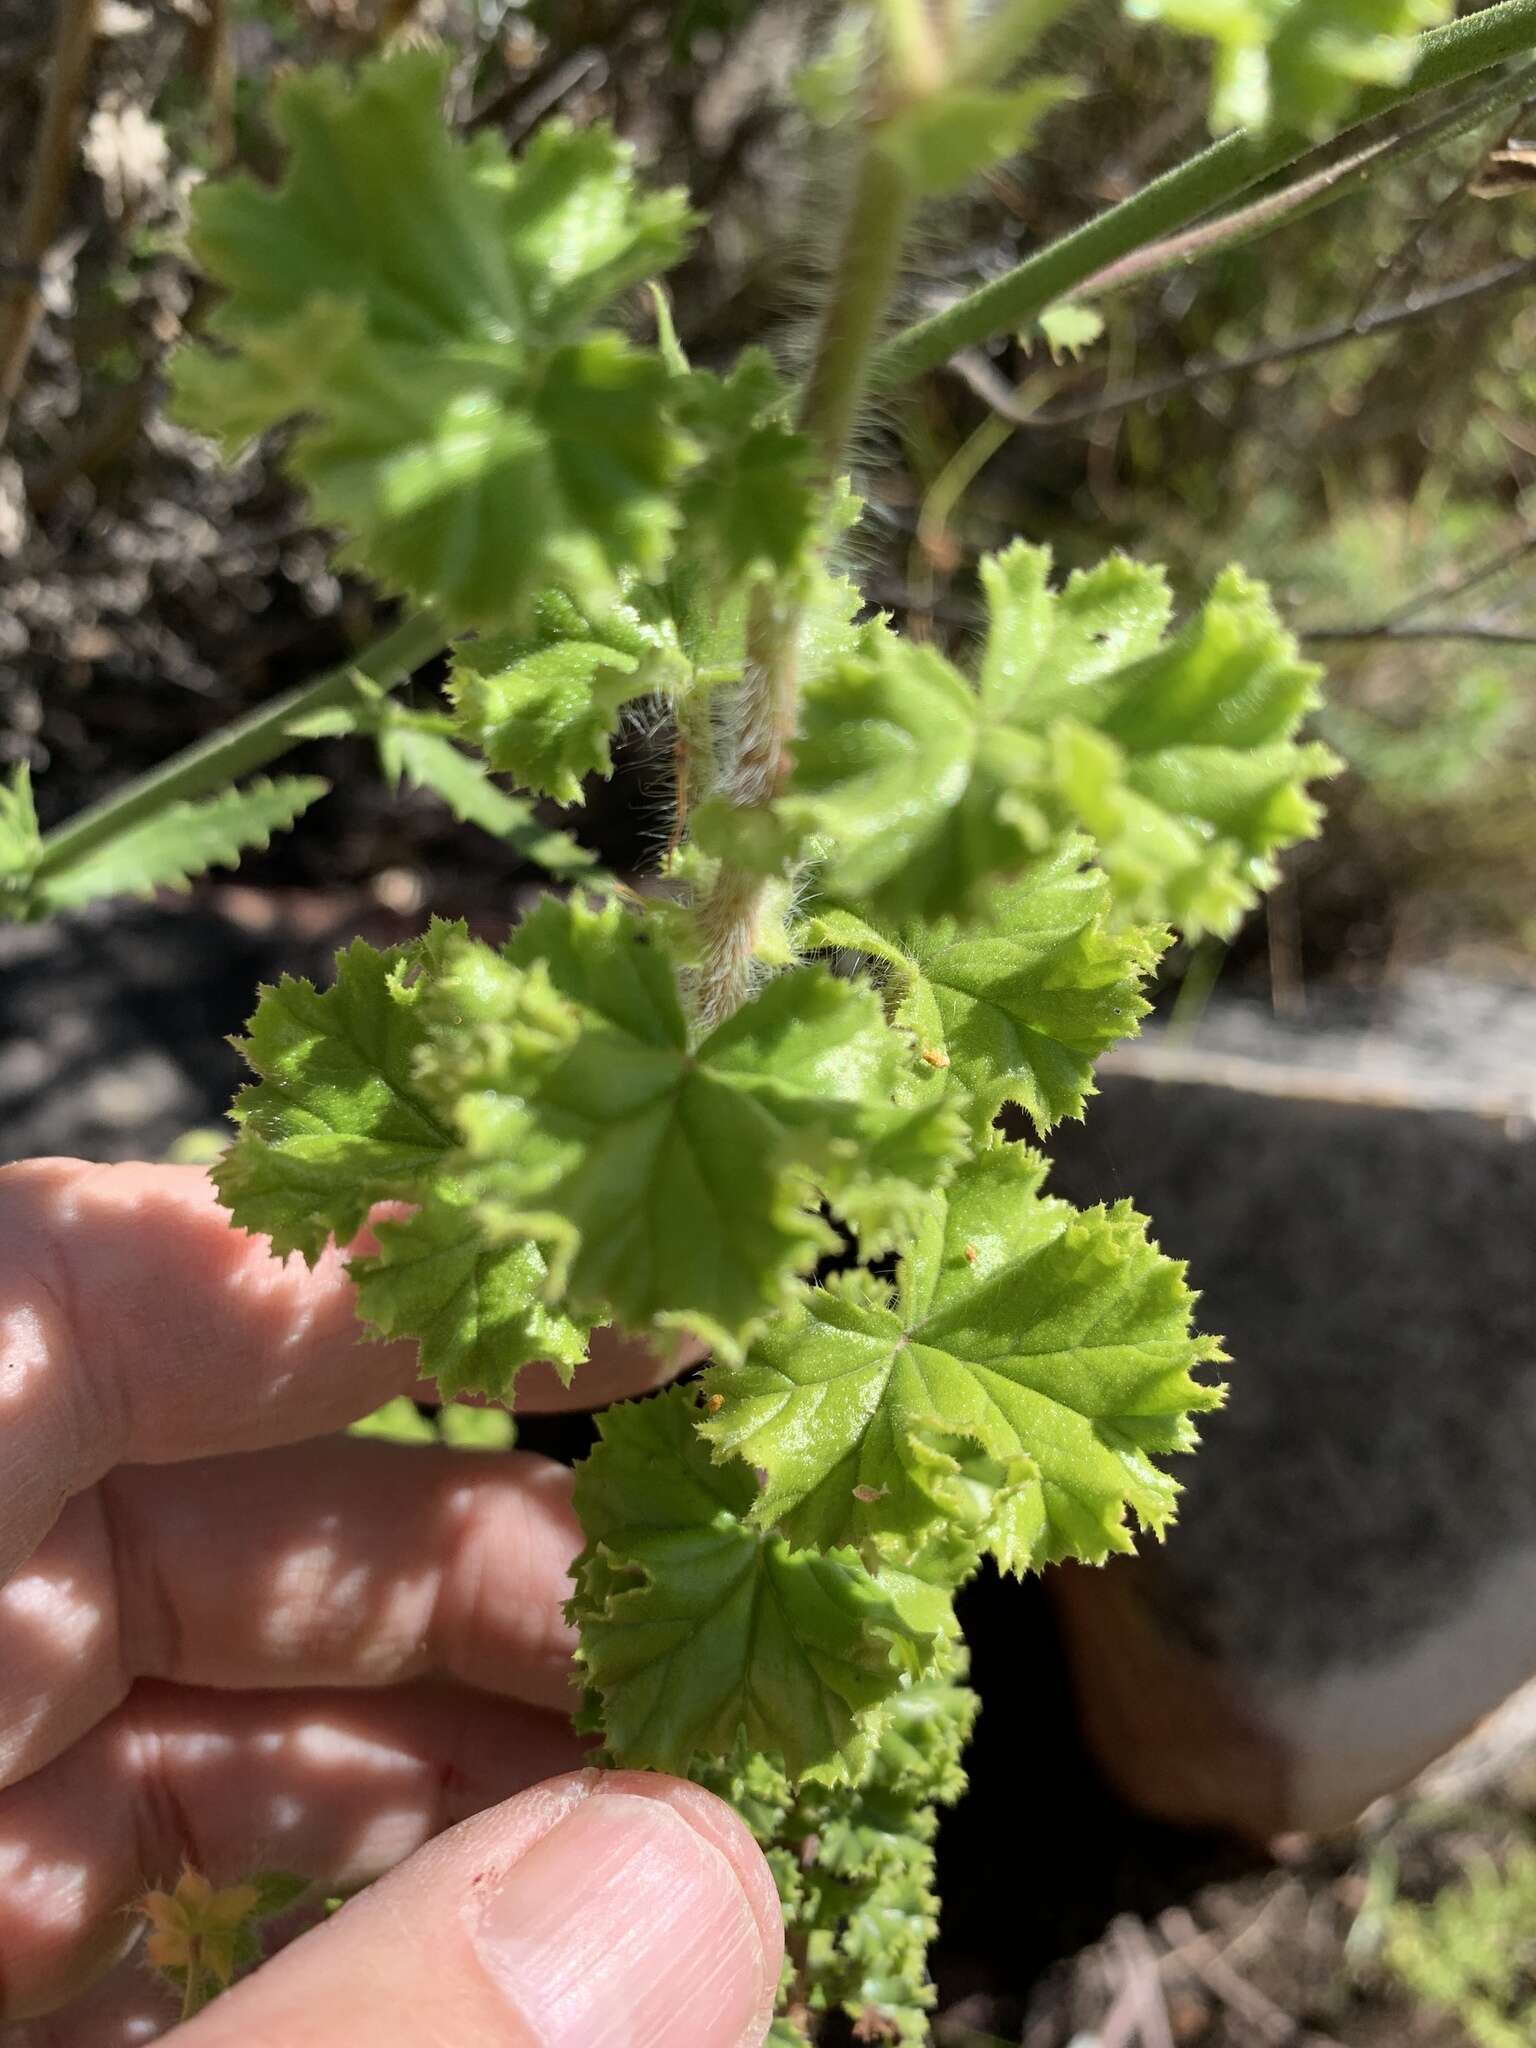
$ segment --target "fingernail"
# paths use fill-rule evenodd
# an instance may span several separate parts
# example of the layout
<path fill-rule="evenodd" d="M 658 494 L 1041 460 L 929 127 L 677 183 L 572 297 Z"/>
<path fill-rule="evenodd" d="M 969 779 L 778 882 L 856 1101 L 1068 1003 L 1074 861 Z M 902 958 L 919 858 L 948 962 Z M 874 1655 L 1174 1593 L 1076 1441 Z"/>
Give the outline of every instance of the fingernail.
<path fill-rule="evenodd" d="M 482 1961 L 541 2048 L 758 2048 L 772 1990 L 758 1917 L 728 1856 L 662 1798 L 598 1789 L 571 1810 L 509 1870 L 483 1910 L 475 1938 Z"/>

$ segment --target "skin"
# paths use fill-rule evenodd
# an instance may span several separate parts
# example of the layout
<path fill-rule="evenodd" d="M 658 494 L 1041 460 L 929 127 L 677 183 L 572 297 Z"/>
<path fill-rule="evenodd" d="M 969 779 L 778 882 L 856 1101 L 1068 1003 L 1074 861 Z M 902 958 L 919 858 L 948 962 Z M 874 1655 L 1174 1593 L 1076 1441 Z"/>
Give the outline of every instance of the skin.
<path fill-rule="evenodd" d="M 337 2048 L 366 2039 L 373 2048 L 751 2048 L 765 2033 L 782 1946 L 772 1880 L 736 1816 L 697 1788 L 650 1774 L 592 1772 L 569 1725 L 572 1634 L 561 1612 L 580 1535 L 564 1469 L 522 1451 L 493 1458 L 350 1439 L 336 1432 L 415 1382 L 414 1346 L 360 1338 L 345 1253 L 329 1252 L 312 1272 L 231 1228 L 200 1170 L 47 1160 L 0 1170 L 0 2024 L 5 2048 L 128 2048 L 167 2025 L 165 1998 L 134 1956 L 134 1899 L 189 1865 L 226 1886 L 261 1868 L 300 1871 L 324 1890 L 372 1888 L 289 1946 L 181 2032 L 191 2048 Z M 585 1401 L 603 1401 L 657 1382 L 656 1362 L 622 1342 L 596 1354 L 577 1382 Z M 553 1375 L 534 1370 L 521 1406 L 573 1405 Z"/>

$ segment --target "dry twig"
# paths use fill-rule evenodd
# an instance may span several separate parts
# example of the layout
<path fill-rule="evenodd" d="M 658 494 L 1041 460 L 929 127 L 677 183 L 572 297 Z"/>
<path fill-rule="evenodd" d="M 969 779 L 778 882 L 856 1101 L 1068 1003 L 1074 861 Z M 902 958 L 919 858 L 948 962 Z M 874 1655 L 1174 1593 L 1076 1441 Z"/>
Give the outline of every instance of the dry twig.
<path fill-rule="evenodd" d="M 13 256 L 13 276 L 0 286 L 0 443 L 4 439 L 15 398 L 20 389 L 43 308 L 42 279 L 44 261 L 56 235 L 76 166 L 86 84 L 97 31 L 98 0 L 59 0 L 51 74 L 34 153 L 32 171 Z"/>
<path fill-rule="evenodd" d="M 1438 604 L 1451 602 L 1500 575 L 1536 549 L 1536 532 L 1531 532 L 1460 574 L 1450 583 L 1433 585 L 1397 607 L 1381 622 L 1388 627 L 1396 627 Z"/>
<path fill-rule="evenodd" d="M 1376 641 L 1420 642 L 1459 642 L 1516 648 L 1536 647 L 1536 633 L 1505 627 L 1495 622 L 1473 621 L 1399 625 L 1388 621 L 1297 629 L 1299 639 L 1306 643 L 1325 644 Z"/>
<path fill-rule="evenodd" d="M 1304 217 L 1308 213 L 1370 183 L 1386 166 L 1406 163 L 1471 130 L 1510 101 L 1511 81 L 1505 78 L 1408 129 L 1378 138 L 1345 157 L 1328 162 L 1249 204 L 1137 250 L 1088 278 L 1074 295 L 1087 298 L 1178 266 L 1188 265 Z M 1526 70 L 1515 83 L 1536 77 L 1536 71 Z"/>
<path fill-rule="evenodd" d="M 1109 1944 L 1122 1971 L 1122 1984 L 1109 2014 L 1099 2028 L 1100 2048 L 1129 2048 L 1133 2040 L 1142 2048 L 1176 2048 L 1160 1983 L 1157 1958 L 1142 1922 L 1128 1913 L 1115 1920 L 1109 1932 Z"/>
<path fill-rule="evenodd" d="M 1185 1907 L 1171 1907 L 1162 1914 L 1159 1926 L 1172 1947 L 1163 1961 L 1165 1966 L 1175 1962 L 1193 1972 L 1228 2009 L 1243 2018 L 1260 2038 L 1278 2048 L 1344 2048 L 1336 2038 L 1313 2030 L 1275 2003 L 1233 1968 L 1216 1936 L 1201 1931 Z"/>
<path fill-rule="evenodd" d="M 1011 387 L 986 358 L 975 351 L 961 351 L 948 366 L 997 413 L 1018 428 L 1041 431 L 1074 426 L 1186 391 L 1213 380 L 1243 375 L 1322 352 L 1352 341 L 1370 339 L 1485 296 L 1536 280 L 1536 259 L 1515 259 L 1397 305 L 1306 332 L 1238 356 L 1200 359 L 1164 376 L 1105 391 L 1086 401 L 1035 409 L 1023 407 Z"/>

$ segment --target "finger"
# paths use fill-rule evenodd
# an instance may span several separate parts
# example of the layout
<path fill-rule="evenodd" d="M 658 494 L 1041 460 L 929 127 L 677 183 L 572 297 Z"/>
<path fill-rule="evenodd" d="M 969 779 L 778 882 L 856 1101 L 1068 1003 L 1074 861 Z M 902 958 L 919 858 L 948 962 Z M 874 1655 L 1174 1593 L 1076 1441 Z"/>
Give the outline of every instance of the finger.
<path fill-rule="evenodd" d="M 494 1457 L 342 1438 L 169 1468 L 123 1467 L 72 1502 L 30 1560 L 0 1590 L 0 1786 L 14 1783 L 59 1754 L 118 1704 L 138 1677 L 231 1688 L 307 1685 L 369 1686 L 438 1674 L 559 1711 L 570 1711 L 573 1632 L 563 1617 L 571 1560 L 582 1545 L 567 1470 L 527 1452 Z"/>
<path fill-rule="evenodd" d="M 449 1834 L 210 2007 L 183 2035 L 188 2048 L 250 2048 L 254 2041 L 282 2042 L 285 2048 L 435 2048 L 758 2048 L 769 2024 L 782 1949 L 777 1901 L 767 1865 L 741 1820 L 701 1788 L 646 1774 L 586 1771 L 531 1791 Z"/>
<path fill-rule="evenodd" d="M 376 1693 L 223 1694 L 146 1683 L 107 1721 L 51 1765 L 0 1795 L 0 2020 L 32 2017 L 62 2004 L 119 1956 L 131 1927 L 124 1910 L 147 1888 L 173 1883 L 184 1862 L 224 1885 L 265 1869 L 295 1872 L 337 1889 L 368 1882 L 450 1824 L 581 1760 L 581 1745 L 565 1721 L 528 1707 L 489 1699 L 466 1688 L 425 1684 Z"/>
<path fill-rule="evenodd" d="M 414 1382 L 414 1344 L 369 1344 L 360 1334 L 344 1258 L 328 1251 L 310 1273 L 298 1259 L 274 1260 L 266 1241 L 234 1230 L 201 1169 L 44 1160 L 0 1170 L 0 1578 L 33 1551 L 63 1503 L 119 1463 L 161 1463 L 293 1441 L 341 1427 Z"/>
<path fill-rule="evenodd" d="M 119 1463 L 161 1464 L 288 1443 L 337 1429 L 415 1384 L 415 1343 L 374 1343 L 361 1335 L 345 1254 L 329 1249 L 310 1272 L 299 1259 L 275 1260 L 267 1240 L 234 1230 L 202 1169 L 42 1160 L 0 1169 L 0 1582 L 36 1547 L 65 1503 Z M 591 1360 L 568 1393 L 548 1367 L 531 1374 L 530 1406 L 590 1406 L 657 1383 L 670 1372 L 630 1339 L 599 1331 Z"/>
<path fill-rule="evenodd" d="M 0 2030 L 0 2048 L 142 2048 L 173 2030 L 181 2001 L 144 1967 L 138 1955 L 130 1954 L 66 2009 Z"/>

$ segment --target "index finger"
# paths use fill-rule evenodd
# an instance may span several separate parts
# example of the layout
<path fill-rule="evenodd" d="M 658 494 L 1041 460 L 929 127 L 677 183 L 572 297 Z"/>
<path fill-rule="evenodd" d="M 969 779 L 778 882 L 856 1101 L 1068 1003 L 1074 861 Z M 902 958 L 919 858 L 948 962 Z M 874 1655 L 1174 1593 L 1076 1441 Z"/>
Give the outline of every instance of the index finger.
<path fill-rule="evenodd" d="M 293 1442 L 341 1428 L 415 1383 L 417 1346 L 411 1341 L 372 1342 L 359 1326 L 344 1252 L 328 1249 L 314 1268 L 272 1257 L 268 1241 L 234 1229 L 201 1168 L 95 1164 L 49 1158 L 0 1169 L 0 1581 L 31 1554 L 66 1502 L 120 1463 L 166 1463 Z M 646 1369 L 636 1357 L 623 1366 L 624 1383 L 641 1384 Z M 594 1385 L 593 1396 L 610 1398 L 626 1386 Z"/>
<path fill-rule="evenodd" d="M 47 1158 L 0 1170 L 0 1577 L 31 1553 L 65 1502 L 121 1462 L 157 1463 L 284 1443 L 340 1427 L 412 1384 L 415 1345 L 368 1343 L 355 1321 L 353 1291 L 342 1255 L 328 1250 L 314 1269 L 271 1257 L 269 1244 L 233 1229 L 203 1170 L 191 1167 L 90 1164 Z"/>

